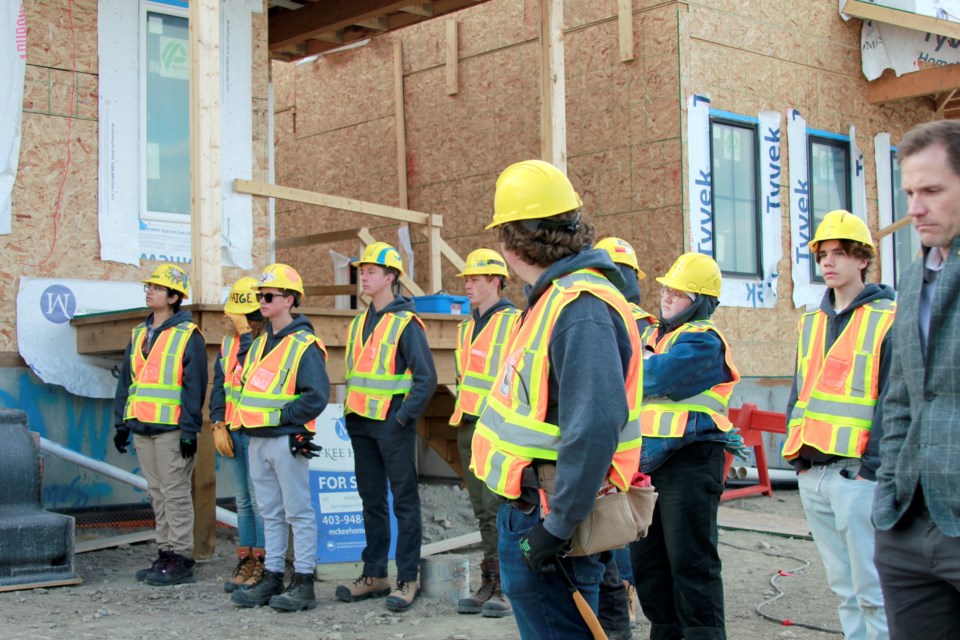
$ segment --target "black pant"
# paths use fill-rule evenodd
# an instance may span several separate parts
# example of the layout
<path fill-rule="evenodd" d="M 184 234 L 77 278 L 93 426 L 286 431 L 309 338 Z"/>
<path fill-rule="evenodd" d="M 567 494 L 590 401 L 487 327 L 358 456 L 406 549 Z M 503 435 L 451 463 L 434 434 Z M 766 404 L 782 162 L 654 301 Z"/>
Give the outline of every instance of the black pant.
<path fill-rule="evenodd" d="M 603 629 L 610 635 L 622 636 L 627 634 L 630 629 L 628 593 L 620 576 L 613 551 L 606 551 L 601 553 L 599 559 L 605 568 L 603 578 L 600 584 L 599 596 L 598 619 Z"/>
<path fill-rule="evenodd" d="M 414 581 L 418 578 L 422 532 L 421 509 L 415 458 L 416 432 L 412 427 L 401 427 L 392 421 L 385 421 L 382 430 L 368 430 L 366 434 L 350 433 L 355 457 L 355 468 L 358 491 L 362 499 L 366 546 L 362 554 L 364 576 L 388 577 L 388 556 L 391 539 L 390 522 L 388 507 L 388 487 L 393 496 L 393 511 L 398 526 L 395 558 L 399 581 Z"/>
<path fill-rule="evenodd" d="M 680 449 L 651 474 L 653 484 L 659 494 L 647 537 L 631 545 L 631 558 L 637 592 L 644 614 L 652 622 L 650 640 L 726 640 L 721 563 L 718 552 L 717 511 L 723 487 L 724 449 L 720 442 L 698 442 Z"/>
<path fill-rule="evenodd" d="M 960 538 L 945 536 L 936 526 L 925 507 L 921 503 L 912 506 L 897 525 L 889 531 L 877 531 L 874 557 L 880 580 L 891 640 L 922 638 L 926 640 L 946 640 L 959 637 L 960 631 Z"/>

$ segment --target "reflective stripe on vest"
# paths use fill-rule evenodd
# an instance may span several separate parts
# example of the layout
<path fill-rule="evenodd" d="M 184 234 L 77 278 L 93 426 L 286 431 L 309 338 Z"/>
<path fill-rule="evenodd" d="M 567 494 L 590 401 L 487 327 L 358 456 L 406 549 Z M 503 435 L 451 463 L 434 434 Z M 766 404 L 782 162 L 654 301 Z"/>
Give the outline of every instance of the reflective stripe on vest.
<path fill-rule="evenodd" d="M 607 480 L 625 491 L 639 465 L 641 438 L 639 420 L 642 395 L 642 367 L 640 335 L 629 306 L 614 286 L 595 269 L 577 271 L 554 281 L 521 321 L 510 340 L 510 346 L 483 407 L 473 439 L 470 468 L 494 493 L 511 498 L 520 496 L 520 480 L 523 469 L 534 460 L 556 461 L 563 438 L 561 426 L 545 422 L 548 404 L 549 358 L 549 341 L 558 318 L 565 306 L 584 293 L 598 297 L 618 312 L 629 334 L 632 351 L 625 388 L 629 411 L 627 420 L 620 430 L 619 443 L 607 473 Z"/>
<path fill-rule="evenodd" d="M 511 333 L 519 318 L 520 312 L 514 308 L 506 308 L 493 314 L 475 340 L 473 340 L 475 321 L 473 317 L 460 324 L 458 328 L 458 340 L 455 354 L 456 374 L 458 380 L 456 405 L 449 423 L 454 426 L 459 425 L 465 414 L 479 416 L 481 403 L 489 392 L 503 357 L 506 345 Z"/>
<path fill-rule="evenodd" d="M 198 327 L 191 322 L 184 322 L 161 331 L 145 359 L 143 355 L 143 348 L 147 335 L 147 329 L 144 322 L 132 330 L 130 359 L 131 379 L 123 420 L 133 419 L 152 424 L 177 425 L 180 418 L 183 368 L 183 358 L 190 336 Z"/>
<path fill-rule="evenodd" d="M 325 346 L 318 337 L 306 330 L 300 330 L 283 337 L 279 343 L 265 356 L 266 335 L 259 336 L 252 344 L 243 367 L 241 379 L 243 384 L 231 428 L 265 428 L 279 425 L 281 410 L 301 396 L 296 389 L 297 374 L 300 361 L 309 347 L 314 343 L 318 346 L 326 360 L 327 352 Z M 315 418 L 303 426 L 312 433 L 316 433 Z"/>
<path fill-rule="evenodd" d="M 228 425 L 232 425 L 232 420 L 242 387 L 241 378 L 242 368 L 239 363 L 238 357 L 240 345 L 239 335 L 233 333 L 225 335 L 221 347 L 219 361 L 224 377 L 222 385 L 223 386 L 225 403 L 224 422 Z"/>
<path fill-rule="evenodd" d="M 733 426 L 727 416 L 727 408 L 733 388 L 740 379 L 740 375 L 732 360 L 730 347 L 723 335 L 709 319 L 686 323 L 675 330 L 657 339 L 657 328 L 651 325 L 644 333 L 643 340 L 645 345 L 653 347 L 655 355 L 667 353 L 680 336 L 685 333 L 699 333 L 712 331 L 720 338 L 724 348 L 725 362 L 733 377 L 730 381 L 720 383 L 709 389 L 679 401 L 673 401 L 665 397 L 650 398 L 644 402 L 641 420 L 643 437 L 669 437 L 678 438 L 684 435 L 690 412 L 702 412 L 710 416 L 721 431 L 729 431 Z"/>
<path fill-rule="evenodd" d="M 785 459 L 795 459 L 804 443 L 828 454 L 856 458 L 861 456 L 867 444 L 879 393 L 879 370 L 881 345 L 895 318 L 896 303 L 888 299 L 866 303 L 854 310 L 847 325 L 825 355 L 824 351 L 828 318 L 821 310 L 803 315 L 799 323 L 798 362 L 795 380 L 798 391 L 798 399 L 789 418 L 787 439 L 782 453 Z"/>
<path fill-rule="evenodd" d="M 393 395 L 407 395 L 412 388 L 413 380 L 412 372 L 408 368 L 402 373 L 396 373 L 396 354 L 401 334 L 413 319 L 426 330 L 419 317 L 408 311 L 389 312 L 382 316 L 368 339 L 364 342 L 362 338 L 364 325 L 369 309 L 354 318 L 349 329 L 345 360 L 345 378 L 347 386 L 344 414 L 353 413 L 375 420 L 385 420 Z"/>
<path fill-rule="evenodd" d="M 637 305 L 630 302 L 631 311 L 635 320 L 640 328 L 641 331 L 645 330 L 646 326 L 656 324 L 657 320 L 655 316 L 649 313 Z"/>

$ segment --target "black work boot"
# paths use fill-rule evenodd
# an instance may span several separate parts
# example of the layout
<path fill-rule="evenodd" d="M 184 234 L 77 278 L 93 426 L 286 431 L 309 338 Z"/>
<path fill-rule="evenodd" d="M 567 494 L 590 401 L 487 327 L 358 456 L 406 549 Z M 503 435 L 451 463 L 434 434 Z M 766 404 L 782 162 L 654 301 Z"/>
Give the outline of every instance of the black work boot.
<path fill-rule="evenodd" d="M 282 611 L 297 611 L 315 609 L 316 601 L 313 574 L 295 573 L 290 583 L 282 594 L 271 597 L 269 603 L 271 608 Z"/>
<path fill-rule="evenodd" d="M 145 578 L 145 583 L 152 586 L 169 586 L 195 582 L 195 560 L 175 553 L 170 553 L 170 559 L 156 571 L 152 573 L 148 573 Z"/>
<path fill-rule="evenodd" d="M 169 551 L 162 549 L 158 550 L 158 558 L 154 560 L 150 567 L 138 570 L 135 575 L 137 582 L 144 582 L 149 574 L 157 573 L 169 560 L 171 555 Z"/>
<path fill-rule="evenodd" d="M 247 607 L 255 607 L 264 606 L 268 604 L 273 596 L 280 594 L 283 590 L 283 572 L 273 572 L 268 570 L 263 573 L 262 578 L 254 585 L 247 589 L 238 589 L 231 593 L 231 602 L 240 606 Z"/>

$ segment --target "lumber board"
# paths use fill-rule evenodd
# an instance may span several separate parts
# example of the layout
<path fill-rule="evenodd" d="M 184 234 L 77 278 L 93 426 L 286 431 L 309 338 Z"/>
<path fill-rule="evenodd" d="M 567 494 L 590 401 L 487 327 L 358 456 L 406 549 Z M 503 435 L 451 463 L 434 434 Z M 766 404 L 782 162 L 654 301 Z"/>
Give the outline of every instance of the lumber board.
<path fill-rule="evenodd" d="M 960 24 L 928 16 L 917 14 L 909 11 L 887 7 L 860 0 L 848 0 L 841 9 L 842 13 L 865 20 L 875 20 L 879 22 L 950 37 L 960 39 Z"/>
<path fill-rule="evenodd" d="M 0 586 L 0 592 L 6 592 L 39 588 L 50 588 L 54 587 L 75 585 L 82 584 L 83 580 L 79 577 L 74 578 L 42 582 L 38 582 L 14 585 Z"/>
<path fill-rule="evenodd" d="M 347 240 L 356 239 L 360 229 L 356 228 L 336 231 L 277 239 L 274 244 L 276 249 L 285 249 L 302 247 L 343 241 Z"/>
<path fill-rule="evenodd" d="M 399 10 L 412 3 L 408 0 L 329 0 L 331 1 L 310 3 L 302 9 L 271 17 L 268 28 L 270 50 L 274 50 L 293 45 L 320 34 L 340 29 Z"/>
<path fill-rule="evenodd" d="M 156 532 L 151 529 L 121 535 L 75 542 L 75 553 L 83 553 L 115 547 L 126 544 L 132 544 L 151 541 L 156 538 Z"/>
<path fill-rule="evenodd" d="M 348 198 L 288 187 L 268 184 L 263 182 L 235 179 L 234 188 L 237 192 L 304 203 L 406 222 L 425 225 L 430 224 L 433 217 L 429 214 L 421 212 Z"/>
<path fill-rule="evenodd" d="M 626 62 L 634 60 L 634 36 L 632 20 L 633 16 L 632 11 L 632 0 L 618 0 L 618 22 L 619 42 L 620 62 Z"/>
<path fill-rule="evenodd" d="M 945 93 L 951 93 L 960 87 L 960 64 L 951 64 L 903 74 L 900 78 L 893 75 L 887 75 L 867 83 L 867 99 L 870 104 L 879 104 L 893 101 Z"/>
<path fill-rule="evenodd" d="M 454 95 L 458 93 L 458 23 L 456 19 L 452 19 L 446 22 L 446 39 L 445 48 L 446 52 L 445 65 L 445 73 L 446 91 L 447 95 Z"/>
<path fill-rule="evenodd" d="M 813 538 L 805 518 L 781 516 L 727 507 L 718 507 L 718 527 L 728 529 L 747 530 L 794 537 Z"/>
<path fill-rule="evenodd" d="M 908 216 L 904 216 L 904 217 L 889 225 L 879 230 L 872 235 L 875 240 L 879 240 L 886 236 L 891 234 L 909 225 L 912 219 Z"/>
<path fill-rule="evenodd" d="M 566 147 L 565 78 L 563 35 L 563 0 L 539 0 L 540 16 L 540 79 L 541 111 L 540 130 L 541 158 L 566 173 L 567 151 Z"/>
<path fill-rule="evenodd" d="M 480 531 L 470 533 L 421 546 L 421 557 L 443 553 L 452 550 L 481 543 Z"/>

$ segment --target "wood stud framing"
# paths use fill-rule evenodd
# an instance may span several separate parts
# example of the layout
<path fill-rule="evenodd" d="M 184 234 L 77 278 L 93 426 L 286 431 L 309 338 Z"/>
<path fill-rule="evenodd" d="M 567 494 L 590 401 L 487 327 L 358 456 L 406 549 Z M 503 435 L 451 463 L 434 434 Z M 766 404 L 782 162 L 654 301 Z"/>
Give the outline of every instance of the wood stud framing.
<path fill-rule="evenodd" d="M 563 0 L 539 0 L 540 12 L 540 40 L 541 56 L 540 60 L 541 128 L 541 158 L 553 164 L 562 171 L 566 172 L 566 153 L 565 75 L 562 25 L 563 21 Z"/>
<path fill-rule="evenodd" d="M 632 0 L 618 0 L 618 20 L 619 40 L 620 58 L 621 62 L 626 62 L 634 60 L 634 42 L 632 4 Z"/>
<path fill-rule="evenodd" d="M 446 91 L 447 95 L 454 95 L 458 93 L 458 23 L 454 18 L 446 22 L 446 59 L 445 63 L 446 83 Z"/>

